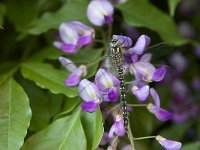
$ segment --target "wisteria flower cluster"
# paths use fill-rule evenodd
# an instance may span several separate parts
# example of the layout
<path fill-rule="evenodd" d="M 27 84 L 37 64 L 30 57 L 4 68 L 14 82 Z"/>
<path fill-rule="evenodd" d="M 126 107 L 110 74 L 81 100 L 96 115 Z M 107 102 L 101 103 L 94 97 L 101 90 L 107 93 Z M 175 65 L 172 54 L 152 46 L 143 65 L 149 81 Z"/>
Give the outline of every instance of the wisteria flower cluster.
<path fill-rule="evenodd" d="M 137 98 L 139 103 L 148 103 L 146 107 L 149 112 L 155 115 L 156 118 L 161 121 L 166 121 L 172 118 L 172 113 L 162 108 L 159 96 L 155 89 L 149 85 L 152 82 L 158 82 L 162 81 L 166 73 L 166 67 L 162 66 L 157 68 L 151 63 L 152 54 L 145 51 L 150 43 L 150 38 L 146 35 L 141 35 L 133 46 L 132 41 L 130 37 L 119 35 L 113 35 L 112 39 L 117 39 L 117 44 L 124 48 L 123 54 L 124 60 L 123 68 L 124 66 L 124 74 L 132 75 L 132 81 L 128 83 L 131 91 Z M 95 112 L 100 107 L 103 111 L 102 104 L 107 103 L 111 105 L 115 103 L 119 103 L 120 87 L 120 80 L 107 68 L 100 68 L 96 73 L 94 82 L 84 78 L 87 73 L 87 66 L 83 65 L 77 67 L 73 61 L 65 57 L 62 56 L 58 58 L 60 62 L 70 74 L 64 82 L 66 86 L 78 86 L 78 92 L 80 96 L 84 101 L 81 105 L 82 110 L 91 113 Z M 84 46 L 90 45 L 94 39 L 94 29 L 78 21 L 67 22 L 62 23 L 59 28 L 60 41 L 55 41 L 54 46 L 69 54 L 75 54 Z M 89 21 L 96 26 L 101 26 L 105 24 L 111 24 L 113 21 L 113 17 L 114 9 L 112 3 L 106 0 L 94 0 L 89 3 L 87 10 L 87 16 Z M 122 116 L 122 111 L 117 104 L 118 112 L 114 116 L 114 122 L 107 134 L 106 138 L 114 138 L 115 136 L 120 137 L 126 135 L 126 128 L 124 125 L 124 119 Z M 153 136 L 166 150 L 179 150 L 181 146 L 181 143 L 174 141 L 168 140 L 158 135 L 159 136 Z M 153 102 L 149 102 L 147 98 L 151 95 Z M 110 47 L 114 46 L 111 41 Z M 112 143 L 110 148 L 113 146 Z"/>

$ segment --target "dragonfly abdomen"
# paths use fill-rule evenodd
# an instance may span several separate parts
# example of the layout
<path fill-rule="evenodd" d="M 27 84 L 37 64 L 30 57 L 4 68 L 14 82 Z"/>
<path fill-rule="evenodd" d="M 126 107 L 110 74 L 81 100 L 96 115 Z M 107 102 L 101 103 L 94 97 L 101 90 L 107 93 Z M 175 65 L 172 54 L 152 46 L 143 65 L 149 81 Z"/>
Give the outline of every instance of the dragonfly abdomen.
<path fill-rule="evenodd" d="M 126 94 L 124 79 L 124 70 L 123 65 L 124 57 L 122 53 L 121 53 L 122 51 L 120 47 L 116 48 L 113 48 L 113 51 L 114 57 L 113 57 L 115 65 L 116 65 L 117 70 L 118 74 L 118 78 L 120 81 L 120 94 L 122 102 L 122 109 L 123 113 L 124 125 L 126 128 L 128 125 L 128 120 L 127 109 Z"/>

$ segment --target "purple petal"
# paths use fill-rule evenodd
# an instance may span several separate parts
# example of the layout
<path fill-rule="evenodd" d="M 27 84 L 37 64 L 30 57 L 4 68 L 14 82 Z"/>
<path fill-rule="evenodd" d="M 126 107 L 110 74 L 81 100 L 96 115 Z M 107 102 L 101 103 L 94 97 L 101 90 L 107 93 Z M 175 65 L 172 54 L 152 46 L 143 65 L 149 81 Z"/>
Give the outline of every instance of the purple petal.
<path fill-rule="evenodd" d="M 124 123 L 123 119 L 120 120 L 115 122 L 114 127 L 115 125 L 115 134 L 118 136 L 124 136 L 125 134 L 125 130 Z"/>
<path fill-rule="evenodd" d="M 112 138 L 114 134 L 115 130 L 115 126 L 113 124 L 109 132 L 109 134 L 108 136 L 110 137 L 108 138 Z"/>
<path fill-rule="evenodd" d="M 150 62 L 152 57 L 152 54 L 151 53 L 147 53 L 143 55 L 142 55 L 140 59 L 141 62 Z"/>
<path fill-rule="evenodd" d="M 147 85 L 145 86 L 144 86 L 141 88 L 134 88 L 133 86 L 132 90 L 133 94 L 135 94 L 137 98 L 140 102 L 144 102 L 148 97 L 149 93 L 149 86 Z"/>
<path fill-rule="evenodd" d="M 147 62 L 142 62 L 138 61 L 140 62 L 136 62 L 134 65 L 135 70 L 143 77 L 144 77 L 144 80 L 151 81 L 150 77 L 151 77 L 153 72 L 156 70 L 154 66 L 151 64 Z"/>
<path fill-rule="evenodd" d="M 70 86 L 74 86 L 78 85 L 78 84 L 80 81 L 81 76 L 86 74 L 86 67 L 83 65 L 82 65 L 74 71 L 65 81 L 65 85 Z"/>
<path fill-rule="evenodd" d="M 54 41 L 53 44 L 56 48 L 61 49 L 61 46 L 65 43 L 58 41 Z"/>
<path fill-rule="evenodd" d="M 88 101 L 92 99 L 98 102 L 102 99 L 102 96 L 99 90 L 95 84 L 86 79 L 84 79 L 79 83 L 78 90 L 79 94 L 81 98 L 87 102 Z"/>
<path fill-rule="evenodd" d="M 113 17 L 111 16 L 104 16 L 105 23 L 110 24 L 113 22 Z"/>
<path fill-rule="evenodd" d="M 70 23 L 66 22 L 64 23 L 62 23 L 59 28 L 59 33 L 62 40 L 65 44 L 70 44 L 75 45 L 77 43 L 78 35 L 78 34 L 74 25 L 69 22 Z"/>
<path fill-rule="evenodd" d="M 178 73 L 182 72 L 187 69 L 188 65 L 188 61 L 184 55 L 183 57 L 183 54 L 179 52 L 174 52 L 176 53 L 173 53 L 170 57 L 169 61 L 170 63 L 175 69 Z"/>
<path fill-rule="evenodd" d="M 96 111 L 96 110 L 98 107 L 98 103 L 97 103 L 93 100 L 89 100 L 91 101 L 88 101 L 82 104 L 81 107 L 84 111 L 88 112 L 92 112 Z"/>
<path fill-rule="evenodd" d="M 69 59 L 61 56 L 58 58 L 60 63 L 61 63 L 64 68 L 65 66 L 65 69 L 72 73 L 73 72 L 77 69 L 76 65 Z"/>
<path fill-rule="evenodd" d="M 157 93 L 154 88 L 151 88 L 150 91 L 152 97 L 154 101 L 156 107 L 160 108 L 160 99 Z"/>
<path fill-rule="evenodd" d="M 165 67 L 161 67 L 157 69 L 153 72 L 152 76 L 152 80 L 153 80 L 157 82 L 161 81 L 161 79 L 162 81 L 166 73 L 166 68 Z"/>
<path fill-rule="evenodd" d="M 73 21 L 69 23 L 73 24 L 72 25 L 76 27 L 76 29 L 80 35 L 87 35 L 92 34 L 93 37 L 94 29 L 89 26 L 86 25 L 79 21 Z"/>
<path fill-rule="evenodd" d="M 164 109 L 160 108 L 159 108 L 157 112 L 155 114 L 158 120 L 162 121 L 166 121 L 172 119 L 172 113 Z"/>
<path fill-rule="evenodd" d="M 84 36 L 80 36 L 78 40 L 78 45 L 81 46 L 87 45 L 91 43 L 92 43 L 92 39 L 91 35 L 82 35 Z"/>
<path fill-rule="evenodd" d="M 130 49 L 131 53 L 138 54 L 136 55 L 141 55 L 144 51 L 146 47 L 150 44 L 150 38 L 149 37 L 145 35 L 141 35 L 137 41 L 134 47 Z"/>
<path fill-rule="evenodd" d="M 77 46 L 72 44 L 63 44 L 60 48 L 63 52 L 72 54 L 77 53 L 78 49 L 77 51 Z"/>
<path fill-rule="evenodd" d="M 109 1 L 105 0 L 101 1 L 94 0 L 96 1 L 91 1 L 88 6 L 87 9 L 87 17 L 91 23 L 95 24 L 93 25 L 102 26 L 105 22 L 106 24 L 105 19 L 104 17 L 107 16 L 112 16 L 112 15 L 114 11 L 114 9 L 112 5 Z"/>
<path fill-rule="evenodd" d="M 70 75 L 64 82 L 66 86 L 75 86 L 79 84 L 80 80 L 80 76 L 79 76 L 75 73 L 74 73 Z"/>
<path fill-rule="evenodd" d="M 117 117 L 116 121 L 112 126 L 109 132 L 109 138 L 113 137 L 114 132 L 117 136 L 124 136 L 125 135 L 125 131 L 124 122 L 122 118 L 121 119 L 121 115 L 118 119 L 119 114 L 118 116 L 117 114 L 116 119 Z"/>
<path fill-rule="evenodd" d="M 133 63 L 136 63 L 138 60 L 138 55 L 136 55 L 132 54 L 131 58 Z"/>
<path fill-rule="evenodd" d="M 172 117 L 172 113 L 164 109 L 160 108 L 157 107 L 150 103 L 147 107 L 149 111 L 155 115 L 158 120 L 162 121 L 166 121 L 171 119 Z"/>
<path fill-rule="evenodd" d="M 180 150 L 182 145 L 181 143 L 176 141 L 170 140 L 167 139 L 162 137 L 159 135 L 156 137 L 156 140 L 167 150 Z"/>
<path fill-rule="evenodd" d="M 109 89 L 119 85 L 120 83 L 120 82 L 115 76 L 108 72 L 104 69 L 100 68 L 97 72 L 95 76 L 95 84 L 96 84 L 100 91 L 104 92 L 109 90 Z"/>
<path fill-rule="evenodd" d="M 113 102 L 116 102 L 118 99 L 118 95 L 119 95 L 118 93 L 118 89 L 116 87 L 114 88 L 109 89 L 108 95 L 108 99 Z"/>
<path fill-rule="evenodd" d="M 121 150 L 133 150 L 131 145 L 124 145 Z"/>

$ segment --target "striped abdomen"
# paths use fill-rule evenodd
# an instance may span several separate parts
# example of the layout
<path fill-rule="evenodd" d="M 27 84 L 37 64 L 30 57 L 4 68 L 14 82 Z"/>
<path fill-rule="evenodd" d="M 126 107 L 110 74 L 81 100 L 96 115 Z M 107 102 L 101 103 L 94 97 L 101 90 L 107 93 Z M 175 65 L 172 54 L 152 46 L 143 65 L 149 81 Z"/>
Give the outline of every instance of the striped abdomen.
<path fill-rule="evenodd" d="M 121 47 L 116 47 L 118 48 L 113 48 L 112 50 L 114 62 L 116 66 L 119 77 L 118 78 L 120 81 L 120 94 L 122 102 L 123 117 L 124 121 L 124 126 L 127 127 L 128 125 L 128 120 L 127 109 L 126 94 L 125 88 L 124 77 L 123 62 L 124 64 L 124 56 L 123 56 Z"/>

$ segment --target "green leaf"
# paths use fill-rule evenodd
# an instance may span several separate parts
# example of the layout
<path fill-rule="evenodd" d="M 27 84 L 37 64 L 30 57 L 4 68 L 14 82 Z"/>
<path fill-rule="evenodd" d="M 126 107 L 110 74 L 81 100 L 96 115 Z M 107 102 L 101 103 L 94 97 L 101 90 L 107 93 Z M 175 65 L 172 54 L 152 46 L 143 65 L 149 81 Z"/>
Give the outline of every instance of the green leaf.
<path fill-rule="evenodd" d="M 20 32 L 25 31 L 28 25 L 35 19 L 36 19 L 37 15 L 37 10 L 38 0 L 21 0 L 15 1 L 11 0 L 7 0 L 7 10 L 9 19 L 14 23 L 16 30 Z"/>
<path fill-rule="evenodd" d="M 147 48 L 145 51 L 149 53 L 152 53 L 153 55 L 153 60 L 163 58 L 161 57 L 165 57 L 169 54 L 172 53 L 175 49 L 175 47 L 173 46 L 167 45 L 167 43 L 161 43 L 157 44 Z"/>
<path fill-rule="evenodd" d="M 1 3 L 0 4 L 0 28 L 4 28 L 1 26 L 3 26 L 5 14 L 6 14 L 6 8 L 5 4 Z"/>
<path fill-rule="evenodd" d="M 29 106 L 29 103 L 28 98 L 25 93 L 21 86 L 15 81 L 12 79 L 10 79 L 6 81 L 2 83 L 1 82 L 0 89 L 0 131 L 1 135 L 0 138 L 0 149 L 3 150 L 18 150 L 23 145 L 25 134 L 26 136 L 28 126 L 29 126 L 30 121 L 31 117 L 31 110 Z"/>
<path fill-rule="evenodd" d="M 23 150 L 77 150 L 86 150 L 86 140 L 82 125 L 81 126 L 80 115 L 80 108 L 79 110 L 75 112 L 70 116 L 68 116 L 64 118 L 59 119 L 54 122 L 46 128 L 40 132 L 30 137 L 25 143 L 22 149 Z"/>
<path fill-rule="evenodd" d="M 197 143 L 192 143 L 184 145 L 183 144 L 182 150 L 200 150 L 200 142 L 195 142 Z"/>
<path fill-rule="evenodd" d="M 89 3 L 85 0 L 84 1 L 80 0 L 73 0 L 67 2 L 57 11 L 53 13 L 51 12 L 47 12 L 42 15 L 38 20 L 34 22 L 28 31 L 31 34 L 35 34 L 37 35 L 45 32 L 49 30 L 50 29 L 55 29 L 63 22 L 78 20 L 83 22 L 87 22 L 86 15 L 86 11 L 87 3 Z"/>
<path fill-rule="evenodd" d="M 97 148 L 100 142 L 103 135 L 104 130 L 102 120 L 102 115 L 100 110 L 99 108 L 96 112 L 92 113 L 84 112 L 83 110 L 82 114 L 81 119 L 84 130 L 86 135 L 87 141 L 87 150 L 93 150 Z"/>
<path fill-rule="evenodd" d="M 89 47 L 84 47 L 86 48 L 81 48 L 77 54 L 73 55 L 67 55 L 66 53 L 66 57 L 72 60 L 77 66 L 84 65 L 88 66 L 87 68 L 88 72 L 87 74 L 87 78 L 92 77 L 96 72 L 100 62 L 101 62 L 101 57 L 103 50 L 101 49 L 96 49 Z M 64 55 L 64 53 L 60 50 L 56 48 L 52 47 L 48 47 L 48 48 L 43 49 L 38 53 L 37 53 L 30 58 L 29 61 L 32 62 L 41 62 L 45 60 L 46 59 L 58 60 L 58 57 L 62 55 Z"/>
<path fill-rule="evenodd" d="M 159 134 L 163 136 L 164 137 L 168 137 L 168 138 L 180 140 L 185 134 L 187 130 L 191 127 L 191 122 L 187 122 L 189 123 L 182 124 L 178 124 L 171 126 L 168 127 L 162 130 Z"/>
<path fill-rule="evenodd" d="M 119 5 L 119 9 L 121 10 L 126 22 L 130 25 L 137 27 L 145 27 L 154 31 L 158 33 L 163 40 L 171 44 L 178 45 L 186 44 L 187 40 L 180 37 L 176 29 L 176 26 L 174 22 L 171 17 L 160 10 L 153 5 L 147 0 L 128 0 L 127 2 L 121 5 Z"/>
<path fill-rule="evenodd" d="M 168 3 L 170 14 L 172 17 L 174 16 L 176 8 L 180 1 L 181 0 L 168 0 Z"/>
<path fill-rule="evenodd" d="M 70 114 L 78 105 L 79 104 L 80 104 L 82 100 L 81 101 L 80 97 L 77 97 L 73 98 L 69 98 L 65 99 L 63 108 L 61 113 L 60 113 L 54 117 L 54 120 L 56 120 L 56 119 L 64 117 Z"/>
<path fill-rule="evenodd" d="M 37 86 L 32 82 L 28 80 L 22 79 L 20 81 L 21 84 L 24 88 L 30 100 L 30 104 L 32 111 L 32 117 L 30 125 L 29 130 L 37 132 L 38 131 L 44 128 L 50 124 L 52 120 L 52 119 L 61 109 L 64 97 L 64 95 L 60 94 L 53 94 L 51 93 L 47 90 L 42 89 Z"/>
<path fill-rule="evenodd" d="M 51 47 L 47 47 L 43 49 L 40 50 L 40 51 L 36 53 L 30 58 L 29 59 L 28 61 L 31 62 L 41 62 L 48 58 L 48 59 L 52 59 L 54 60 L 58 59 L 59 56 L 63 55 L 63 52 L 60 50 L 54 47 L 53 48 L 53 44 Z"/>
<path fill-rule="evenodd" d="M 68 87 L 64 85 L 64 81 L 67 77 L 70 74 L 65 70 L 59 70 L 52 67 L 51 65 L 42 63 L 23 63 L 22 66 L 21 71 L 23 76 L 28 79 L 34 81 L 37 85 L 41 87 L 41 88 L 48 89 L 53 93 L 62 93 L 69 97 L 74 97 L 78 95 L 77 87 Z"/>

